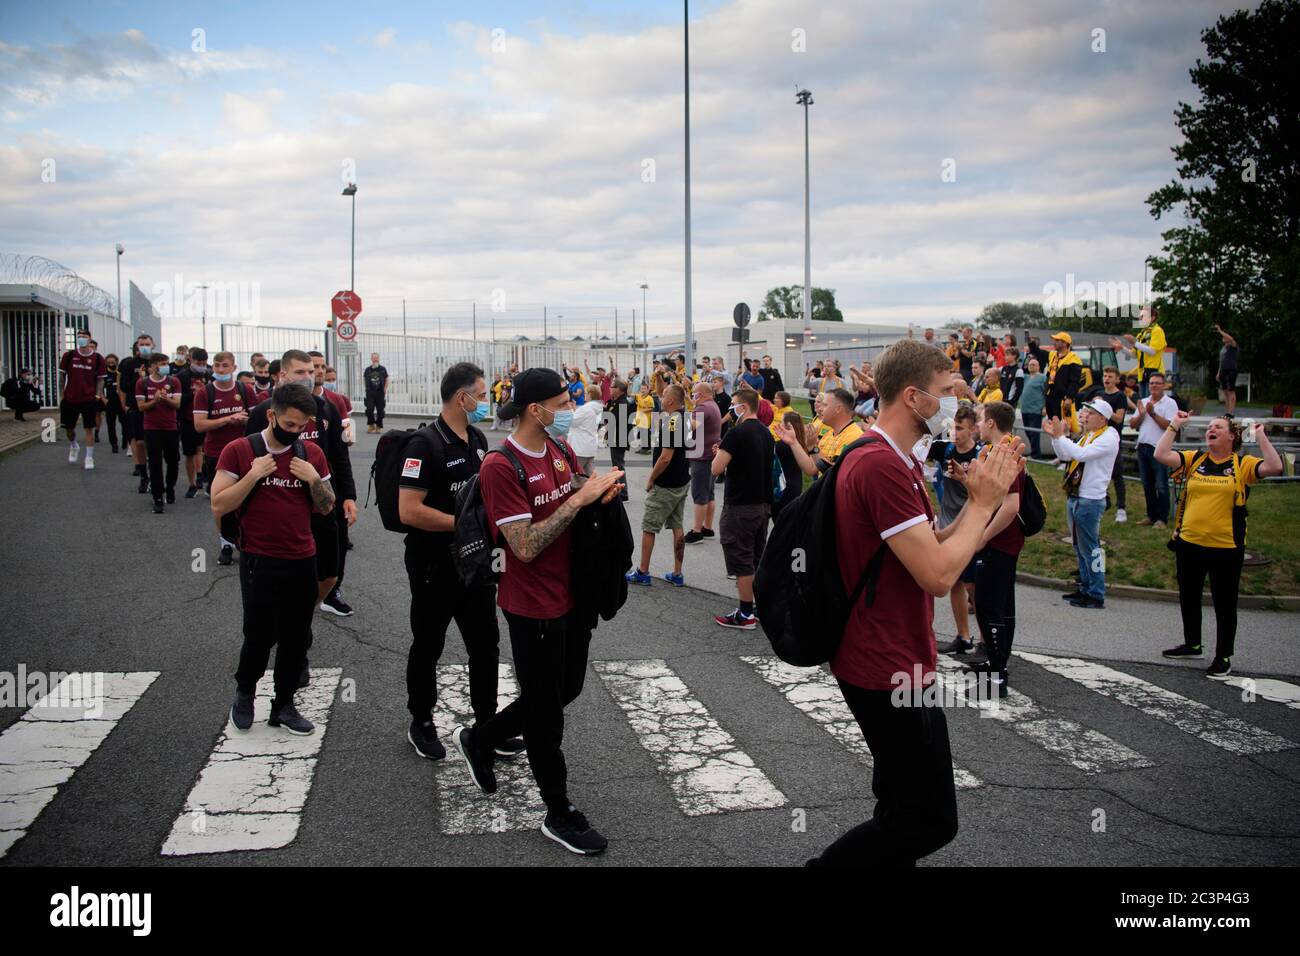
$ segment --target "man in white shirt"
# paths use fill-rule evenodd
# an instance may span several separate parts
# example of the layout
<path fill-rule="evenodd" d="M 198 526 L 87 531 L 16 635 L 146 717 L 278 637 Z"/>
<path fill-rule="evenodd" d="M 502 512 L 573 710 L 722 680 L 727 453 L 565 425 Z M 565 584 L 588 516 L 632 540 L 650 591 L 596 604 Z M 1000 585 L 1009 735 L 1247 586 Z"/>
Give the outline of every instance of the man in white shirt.
<path fill-rule="evenodd" d="M 1075 607 L 1097 609 L 1104 608 L 1105 582 L 1105 555 L 1100 543 L 1100 527 L 1115 458 L 1120 448 L 1118 432 L 1108 424 L 1115 410 L 1103 399 L 1097 397 L 1079 409 L 1084 434 L 1077 443 L 1066 437 L 1067 423 L 1057 417 L 1043 423 L 1043 431 L 1050 436 L 1056 457 L 1067 463 L 1066 480 L 1067 506 L 1071 520 L 1080 582 L 1079 590 L 1064 597 Z"/>
<path fill-rule="evenodd" d="M 1138 402 L 1138 411 L 1129 422 L 1138 431 L 1137 459 L 1139 474 L 1144 487 L 1147 515 L 1137 524 L 1164 529 L 1170 512 L 1169 469 L 1155 458 L 1155 448 L 1165 430 L 1176 415 L 1178 407 L 1174 399 L 1165 393 L 1166 381 L 1163 373 L 1155 372 L 1148 379 L 1150 396 Z"/>
<path fill-rule="evenodd" d="M 575 409 L 569 434 L 567 440 L 584 473 L 590 475 L 592 463 L 599 450 L 599 436 L 598 431 L 603 415 L 600 387 L 596 386 L 587 391 L 587 400 Z"/>

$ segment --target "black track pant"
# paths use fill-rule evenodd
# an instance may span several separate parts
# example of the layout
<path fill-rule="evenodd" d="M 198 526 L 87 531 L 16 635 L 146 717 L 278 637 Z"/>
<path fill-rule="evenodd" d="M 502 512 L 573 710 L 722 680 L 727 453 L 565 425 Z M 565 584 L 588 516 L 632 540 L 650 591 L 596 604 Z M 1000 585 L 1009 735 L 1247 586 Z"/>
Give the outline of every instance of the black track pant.
<path fill-rule="evenodd" d="M 419 549 L 407 546 L 405 560 L 411 592 L 410 623 L 413 639 L 408 655 L 406 674 L 409 710 L 413 718 L 422 722 L 430 719 L 437 700 L 436 668 L 445 647 L 447 628 L 453 619 L 467 648 L 470 697 L 476 725 L 481 726 L 497 714 L 499 631 L 494 591 L 469 592 L 464 588 L 449 561 L 436 563 Z M 516 701 L 506 709 L 519 707 Z"/>
<path fill-rule="evenodd" d="M 257 683 L 265 673 L 271 648 L 277 646 L 274 674 L 275 704 L 292 702 L 304 662 L 317 593 L 317 585 L 314 558 L 283 559 L 240 552 L 240 579 L 243 608 L 243 644 L 235 677 L 239 689 L 246 693 L 253 693 Z"/>
<path fill-rule="evenodd" d="M 144 434 L 147 456 L 151 495 L 156 500 L 163 500 L 165 490 L 174 492 L 178 474 L 179 454 L 179 433 L 175 430 L 145 429 Z M 166 464 L 166 472 L 164 477 L 164 460 Z"/>
<path fill-rule="evenodd" d="M 520 689 L 519 707 L 508 707 L 480 727 L 479 743 L 485 749 L 522 732 L 532 773 L 548 810 L 560 812 L 568 808 L 567 768 L 561 748 L 564 728 L 564 707 L 581 694 L 585 678 L 591 629 L 579 626 L 573 614 L 558 619 L 542 620 L 523 617 L 503 611 L 508 626 L 516 673 Z"/>
<path fill-rule="evenodd" d="M 120 421 L 122 429 L 122 441 L 126 442 L 126 428 L 125 413 L 119 404 L 111 402 L 104 407 L 104 418 L 108 431 L 110 445 L 114 449 L 119 448 L 118 427 Z"/>
<path fill-rule="evenodd" d="M 376 425 L 382 428 L 386 403 L 385 395 L 381 392 L 375 393 L 367 392 L 364 402 L 367 422 L 368 425 Z"/>
<path fill-rule="evenodd" d="M 975 560 L 976 619 L 987 650 L 990 663 L 998 671 L 1006 671 L 1009 660 L 1015 627 L 1015 582 L 1017 557 L 991 548 L 986 548 L 977 553 Z"/>
<path fill-rule="evenodd" d="M 873 756 L 872 789 L 877 801 L 872 818 L 848 831 L 825 850 L 811 865 L 846 867 L 907 867 L 950 842 L 959 830 L 951 756 L 945 716 L 941 707 L 894 706 L 893 691 L 864 689 L 839 681 L 840 689 L 863 734 Z"/>
<path fill-rule="evenodd" d="M 1205 581 L 1208 574 L 1216 620 L 1216 657 L 1230 658 L 1234 654 L 1237 623 L 1238 592 L 1244 557 L 1244 548 L 1208 548 L 1179 540 L 1176 544 L 1176 567 L 1185 645 L 1196 647 L 1201 646 L 1202 597 Z"/>

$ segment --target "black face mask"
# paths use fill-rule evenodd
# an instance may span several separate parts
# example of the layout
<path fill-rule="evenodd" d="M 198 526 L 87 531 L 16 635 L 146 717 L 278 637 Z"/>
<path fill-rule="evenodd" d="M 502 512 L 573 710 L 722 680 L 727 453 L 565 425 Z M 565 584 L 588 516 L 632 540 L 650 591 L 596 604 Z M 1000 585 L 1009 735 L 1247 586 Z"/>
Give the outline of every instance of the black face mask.
<path fill-rule="evenodd" d="M 272 426 L 273 435 L 278 443 L 284 446 L 291 446 L 300 436 L 298 432 L 287 431 L 281 427 L 277 423 Z"/>

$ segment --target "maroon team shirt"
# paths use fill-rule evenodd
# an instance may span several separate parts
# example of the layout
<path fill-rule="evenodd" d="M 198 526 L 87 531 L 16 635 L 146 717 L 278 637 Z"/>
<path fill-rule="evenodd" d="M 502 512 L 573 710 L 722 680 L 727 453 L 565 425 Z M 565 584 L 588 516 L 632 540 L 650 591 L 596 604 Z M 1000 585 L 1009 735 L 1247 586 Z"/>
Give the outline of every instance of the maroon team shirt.
<path fill-rule="evenodd" d="M 209 407 L 206 387 L 196 393 L 194 403 L 194 413 L 206 413 L 209 420 L 226 418 L 242 411 L 246 412 L 254 406 L 245 404 L 246 398 L 244 389 L 236 384 L 224 390 L 219 383 L 214 383 L 213 402 Z M 204 433 L 203 452 L 206 457 L 218 458 L 227 444 L 243 435 L 245 425 L 241 423 L 231 423 Z M 252 389 L 248 389 L 248 397 L 251 398 Z"/>
<path fill-rule="evenodd" d="M 479 480 L 488 519 L 497 528 L 516 521 L 540 522 L 555 512 L 573 491 L 573 467 L 556 445 L 547 438 L 544 452 L 534 452 L 522 447 L 512 437 L 507 437 L 527 476 L 526 489 L 521 485 L 514 466 L 503 454 L 489 454 L 481 466 Z M 563 617 L 574 607 L 570 588 L 571 525 L 531 562 L 524 562 L 515 557 L 502 536 L 498 542 L 505 550 L 504 568 L 499 582 L 498 603 L 503 610 L 529 618 L 547 620 Z"/>
<path fill-rule="evenodd" d="M 312 505 L 307 490 L 299 479 L 293 476 L 289 465 L 293 458 L 292 445 L 273 453 L 277 469 L 264 478 L 240 520 L 241 550 L 251 554 L 288 559 L 314 558 L 316 551 L 311 526 Z M 254 455 L 250 440 L 242 436 L 225 445 L 218 460 L 217 468 L 238 480 L 250 471 Z M 325 481 L 330 478 L 327 461 L 321 449 L 312 442 L 304 442 L 308 461 Z"/>
<path fill-rule="evenodd" d="M 66 374 L 66 382 L 62 399 L 72 404 L 82 405 L 97 401 L 97 382 L 107 376 L 106 361 L 102 355 L 93 351 L 88 355 L 76 350 L 70 350 L 61 357 L 59 368 Z"/>
<path fill-rule="evenodd" d="M 1012 556 L 1018 556 L 1025 544 L 1025 539 L 1018 515 L 1000 532 L 988 541 L 986 547 L 991 548 Z M 1017 477 L 1009 489 L 1008 494 L 1024 495 L 1024 475 L 1023 470 Z"/>
<path fill-rule="evenodd" d="M 167 376 L 156 382 L 151 375 L 139 380 L 136 386 L 137 401 L 152 401 L 156 395 L 166 390 L 170 396 L 180 395 L 181 385 L 179 379 L 174 376 Z M 147 430 L 178 431 L 177 409 L 161 401 L 144 414 L 144 428 Z"/>
<path fill-rule="evenodd" d="M 873 604 L 869 609 L 861 598 L 855 603 L 830 671 L 842 681 L 867 690 L 893 690 L 900 685 L 893 678 L 897 673 L 907 674 L 906 689 L 916 688 L 915 666 L 920 665 L 922 687 L 933 680 L 937 657 L 933 626 L 933 597 L 921 588 L 891 549 L 882 561 Z M 933 526 L 934 516 L 920 465 L 910 453 L 899 449 L 884 432 L 874 427 L 867 433 L 879 439 L 840 463 L 835 498 L 837 528 L 836 549 L 846 593 L 851 593 L 870 559 L 894 535 L 922 523 Z"/>

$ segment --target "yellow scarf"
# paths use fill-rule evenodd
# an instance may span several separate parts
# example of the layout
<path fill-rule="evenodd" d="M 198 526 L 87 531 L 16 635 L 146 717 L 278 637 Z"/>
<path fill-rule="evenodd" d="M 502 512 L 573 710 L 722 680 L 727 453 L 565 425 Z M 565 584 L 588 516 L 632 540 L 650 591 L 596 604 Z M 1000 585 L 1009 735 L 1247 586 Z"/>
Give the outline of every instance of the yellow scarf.
<path fill-rule="evenodd" d="M 1092 433 L 1083 437 L 1079 442 L 1079 447 L 1083 447 L 1089 444 L 1111 427 L 1108 425 L 1104 425 Z M 1083 462 L 1077 459 L 1071 461 L 1066 472 L 1066 481 L 1068 485 L 1070 477 L 1077 468 L 1081 466 Z"/>

